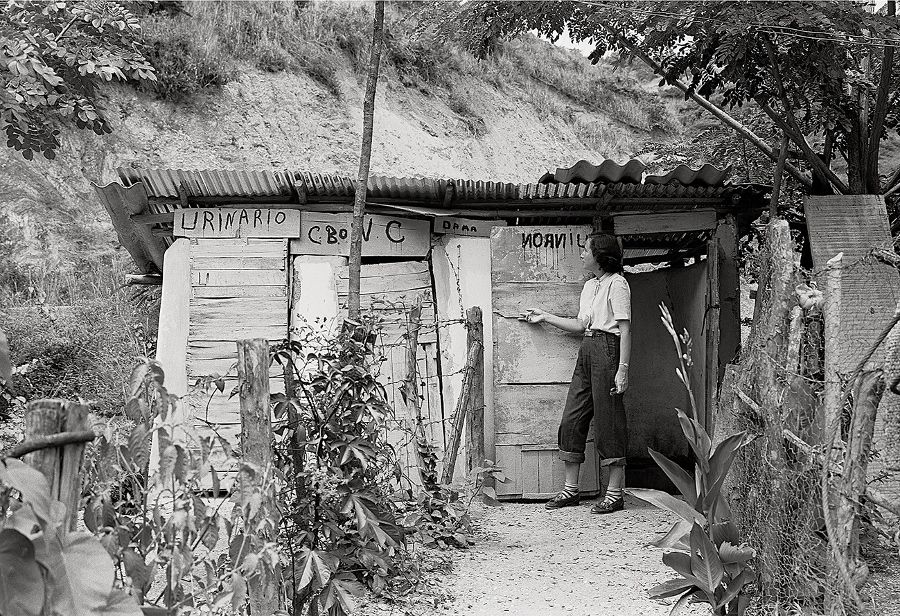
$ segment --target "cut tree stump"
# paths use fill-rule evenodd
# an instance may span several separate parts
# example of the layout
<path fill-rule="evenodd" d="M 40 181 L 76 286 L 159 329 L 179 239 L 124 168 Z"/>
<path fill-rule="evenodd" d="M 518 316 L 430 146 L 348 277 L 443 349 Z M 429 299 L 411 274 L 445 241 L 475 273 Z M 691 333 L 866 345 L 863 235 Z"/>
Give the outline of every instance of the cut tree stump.
<path fill-rule="evenodd" d="M 45 475 L 50 485 L 50 497 L 65 504 L 68 523 L 66 530 L 71 531 L 75 529 L 81 494 L 81 475 L 85 446 L 85 442 L 76 442 L 57 447 L 40 449 L 28 454 L 25 458 L 25 462 Z M 91 429 L 88 417 L 89 413 L 88 407 L 77 403 L 61 400 L 46 399 L 32 402 L 28 405 L 25 417 L 25 441 L 36 440 L 62 433 L 71 432 L 85 433 Z"/>

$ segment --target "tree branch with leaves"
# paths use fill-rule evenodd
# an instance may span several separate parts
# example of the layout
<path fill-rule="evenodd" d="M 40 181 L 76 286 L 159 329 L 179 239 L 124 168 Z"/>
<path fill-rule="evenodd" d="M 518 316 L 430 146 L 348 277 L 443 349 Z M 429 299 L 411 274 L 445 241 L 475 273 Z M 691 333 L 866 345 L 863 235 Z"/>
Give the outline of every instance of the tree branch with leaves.
<path fill-rule="evenodd" d="M 102 112 L 97 95 L 102 83 L 114 81 L 155 81 L 155 71 L 140 49 L 141 27 L 138 18 L 118 2 L 65 1 L 43 2 L 19 0 L 6 0 L 0 15 L 0 124 L 7 138 L 7 146 L 19 152 L 29 161 L 38 153 L 49 159 L 54 159 L 60 146 L 60 125 L 73 125 L 80 129 L 88 129 L 99 135 L 110 133 L 111 129 Z"/>
<path fill-rule="evenodd" d="M 804 164 L 827 182 L 827 190 L 853 194 L 887 192 L 893 182 L 881 183 L 878 171 L 879 148 L 887 130 L 896 130 L 900 121 L 900 100 L 894 96 L 900 76 L 894 65 L 895 47 L 900 45 L 900 30 L 892 0 L 883 14 L 869 14 L 861 4 L 842 2 L 682 2 L 617 2 L 600 0 L 588 2 L 508 3 L 481 0 L 466 3 L 446 12 L 436 25 L 444 30 L 462 32 L 474 49 L 483 47 L 482 37 L 514 36 L 531 30 L 555 40 L 566 31 L 573 41 L 588 41 L 596 46 L 590 57 L 595 63 L 608 51 L 618 52 L 622 58 L 639 58 L 663 77 L 663 82 L 682 88 L 688 96 L 733 128 L 774 162 L 778 161 L 773 146 L 752 135 L 724 110 L 756 103 L 800 150 Z M 810 177 L 787 162 L 784 169 L 810 189 L 814 185 Z M 846 163 L 846 179 L 842 178 L 829 151 L 834 147 Z M 864 66 L 869 66 L 880 78 L 874 83 Z M 824 143 L 826 152 L 815 151 Z"/>

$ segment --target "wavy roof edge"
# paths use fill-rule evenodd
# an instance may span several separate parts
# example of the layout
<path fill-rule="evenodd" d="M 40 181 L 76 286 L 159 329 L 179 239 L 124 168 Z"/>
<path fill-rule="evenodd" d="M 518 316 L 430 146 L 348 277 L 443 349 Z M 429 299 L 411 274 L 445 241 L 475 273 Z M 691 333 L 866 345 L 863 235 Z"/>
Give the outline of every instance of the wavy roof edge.
<path fill-rule="evenodd" d="M 716 197 L 734 191 L 762 194 L 769 187 L 759 184 L 724 183 L 725 172 L 709 165 L 693 170 L 683 165 L 663 176 L 648 176 L 643 183 L 634 180 L 639 165 L 617 165 L 622 169 L 613 169 L 613 163 L 604 170 L 593 175 L 597 181 L 586 182 L 583 175 L 569 175 L 570 182 L 541 181 L 533 183 L 515 183 L 445 178 L 370 176 L 367 189 L 369 199 L 387 198 L 423 202 L 442 203 L 449 199 L 468 201 L 498 201 L 561 198 L 596 198 L 607 192 L 624 196 L 693 196 Z M 177 199 L 197 197 L 270 198 L 282 197 L 291 201 L 308 197 L 353 198 L 357 180 L 338 174 L 283 170 L 199 170 L 120 168 L 116 170 L 124 187 L 143 184 L 150 199 Z"/>
<path fill-rule="evenodd" d="M 622 165 L 608 158 L 598 165 L 582 159 L 569 167 L 559 168 L 553 173 L 548 172 L 540 179 L 540 183 L 587 183 L 668 184 L 676 183 L 685 186 L 700 186 L 711 187 L 724 185 L 731 172 L 731 165 L 723 169 L 711 164 L 704 164 L 696 169 L 684 164 L 680 164 L 668 172 L 644 176 L 646 166 L 644 162 L 638 159 L 632 159 Z"/>

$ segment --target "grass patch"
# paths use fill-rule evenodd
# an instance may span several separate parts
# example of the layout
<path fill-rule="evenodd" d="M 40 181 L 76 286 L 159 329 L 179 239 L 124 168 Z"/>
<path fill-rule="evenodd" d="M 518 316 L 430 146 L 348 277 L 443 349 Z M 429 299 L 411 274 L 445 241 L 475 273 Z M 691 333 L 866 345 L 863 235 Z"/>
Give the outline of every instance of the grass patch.
<path fill-rule="evenodd" d="M 137 301 L 122 287 L 124 268 L 98 263 L 91 269 L 81 269 L 76 273 L 60 274 L 55 270 L 19 269 L 18 278 L 27 281 L 26 286 L 0 285 L 0 326 L 9 338 L 12 365 L 24 368 L 12 377 L 15 394 L 30 400 L 45 398 L 84 399 L 94 409 L 104 414 L 117 414 L 123 407 L 129 374 L 139 357 L 150 354 L 156 325 L 143 315 L 158 313 L 158 289 Z"/>
<path fill-rule="evenodd" d="M 290 2 L 243 1 L 239 2 L 204 2 L 186 3 L 183 11 L 174 14 L 158 12 L 145 16 L 143 21 L 149 56 L 159 74 L 159 83 L 153 90 L 163 99 L 180 100 L 208 88 L 221 85 L 236 77 L 240 62 L 266 72 L 289 72 L 306 74 L 335 96 L 341 95 L 339 72 L 347 66 L 358 75 L 364 74 L 367 68 L 372 22 L 371 7 L 366 4 L 347 2 L 301 4 Z M 409 6 L 388 6 L 385 24 L 385 44 L 381 63 L 385 72 L 394 74 L 403 85 L 430 92 L 433 87 L 447 88 L 466 63 L 463 53 L 451 43 L 429 34 L 415 35 L 415 13 Z"/>

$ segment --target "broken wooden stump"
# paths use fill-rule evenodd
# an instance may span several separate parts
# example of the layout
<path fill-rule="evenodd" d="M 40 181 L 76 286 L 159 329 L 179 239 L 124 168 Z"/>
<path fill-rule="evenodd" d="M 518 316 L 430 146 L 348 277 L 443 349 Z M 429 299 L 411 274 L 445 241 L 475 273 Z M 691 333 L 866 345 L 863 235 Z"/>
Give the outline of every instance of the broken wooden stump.
<path fill-rule="evenodd" d="M 65 505 L 68 522 L 67 530 L 75 530 L 82 486 L 81 472 L 86 441 L 77 440 L 66 444 L 34 450 L 25 457 L 25 462 L 45 475 L 50 485 L 50 497 Z M 77 403 L 63 400 L 37 400 L 28 405 L 25 417 L 25 432 L 26 442 L 35 441 L 63 433 L 79 433 L 84 434 L 91 430 L 88 407 Z"/>

